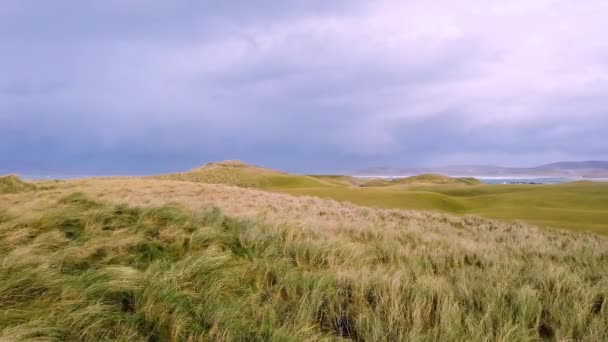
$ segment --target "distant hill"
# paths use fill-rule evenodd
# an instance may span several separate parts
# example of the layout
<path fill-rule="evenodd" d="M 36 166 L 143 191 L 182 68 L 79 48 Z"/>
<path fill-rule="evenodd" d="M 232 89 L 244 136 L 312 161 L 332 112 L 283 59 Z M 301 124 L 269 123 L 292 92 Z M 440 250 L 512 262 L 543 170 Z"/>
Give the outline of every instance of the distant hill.
<path fill-rule="evenodd" d="M 561 169 L 572 170 L 591 169 L 608 170 L 608 161 L 584 161 L 582 162 L 558 162 L 539 166 L 538 169 Z"/>
<path fill-rule="evenodd" d="M 454 178 L 439 174 L 423 173 L 415 176 L 391 180 L 379 178 L 375 179 L 367 179 L 344 175 L 303 175 L 291 174 L 234 160 L 209 163 L 186 172 L 155 176 L 153 178 L 169 180 L 178 180 L 214 184 L 223 184 L 244 187 L 267 188 L 332 188 L 355 187 L 378 187 L 411 184 L 464 184 L 469 185 L 481 183 L 476 178 Z"/>
<path fill-rule="evenodd" d="M 480 184 L 481 182 L 474 178 L 455 178 L 446 176 L 439 174 L 420 174 L 420 175 L 404 178 L 398 179 L 394 181 L 401 184 L 413 184 L 417 183 L 432 184 L 460 184 L 471 185 Z"/>
<path fill-rule="evenodd" d="M 332 184 L 338 186 L 358 186 L 366 181 L 355 177 L 343 175 L 307 175 L 309 176 L 323 181 L 328 184 Z"/>
<path fill-rule="evenodd" d="M 478 177 L 482 176 L 495 177 L 514 177 L 518 176 L 543 177 L 594 178 L 608 178 L 608 161 L 584 161 L 582 162 L 559 162 L 527 168 L 520 168 L 484 165 L 456 165 L 433 167 L 405 168 L 395 167 L 376 167 L 358 170 L 353 173 L 353 175 L 360 176 L 410 176 L 425 173 L 438 173 L 453 176 Z"/>
<path fill-rule="evenodd" d="M 186 172 L 158 176 L 155 178 L 165 179 L 189 181 L 214 184 L 224 184 L 245 187 L 255 187 L 259 188 L 274 187 L 303 187 L 326 186 L 331 185 L 319 179 L 308 176 L 299 175 L 295 175 L 234 160 L 228 160 L 228 161 L 209 163 Z"/>
<path fill-rule="evenodd" d="M 439 174 L 421 174 L 419 175 L 391 180 L 381 179 L 372 179 L 360 185 L 364 187 L 372 187 L 385 186 L 409 184 L 426 184 L 424 185 L 433 184 L 454 184 L 471 185 L 480 184 L 481 182 L 474 178 L 455 178 L 446 176 Z"/>

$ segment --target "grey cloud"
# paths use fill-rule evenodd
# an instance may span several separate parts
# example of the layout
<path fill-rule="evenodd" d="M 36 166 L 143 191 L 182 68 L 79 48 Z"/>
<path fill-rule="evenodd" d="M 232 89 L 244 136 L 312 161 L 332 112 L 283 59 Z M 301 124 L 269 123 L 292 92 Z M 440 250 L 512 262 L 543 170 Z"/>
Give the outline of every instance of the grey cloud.
<path fill-rule="evenodd" d="M 487 27 L 479 18 L 458 12 L 429 24 L 422 20 L 426 4 L 416 2 L 405 10 L 399 2 L 253 1 L 238 4 L 215 1 L 119 1 L 89 2 L 62 0 L 49 3 L 10 0 L 0 14 L 0 137 L 0 169 L 9 171 L 67 173 L 153 173 L 187 168 L 210 160 L 236 158 L 294 171 L 340 171 L 377 164 L 417 165 L 462 159 L 462 163 L 485 163 L 489 156 L 500 156 L 506 164 L 548 160 L 556 155 L 571 159 L 608 158 L 608 145 L 602 137 L 608 126 L 608 67 L 594 58 L 573 65 L 590 50 L 596 57 L 608 52 L 608 45 L 576 43 L 574 54 L 559 55 L 551 73 L 533 63 L 546 61 L 521 49 L 521 44 L 504 33 L 518 28 Z M 561 49 L 568 44 L 540 39 L 549 48 Z M 586 17 L 570 19 L 584 24 Z M 410 20 L 419 26 L 405 26 Z"/>

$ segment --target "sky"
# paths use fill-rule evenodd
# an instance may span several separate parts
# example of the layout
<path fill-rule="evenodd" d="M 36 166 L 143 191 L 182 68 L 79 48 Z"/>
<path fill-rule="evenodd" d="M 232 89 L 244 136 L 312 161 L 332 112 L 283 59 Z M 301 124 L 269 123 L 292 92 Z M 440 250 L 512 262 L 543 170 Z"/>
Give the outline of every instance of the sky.
<path fill-rule="evenodd" d="M 571 1 L 549 0 L 464 1 L 256 0 L 243 1 L 71 0 L 0 0 L 0 172 L 44 175 L 147 174 L 186 170 L 211 161 L 235 159 L 294 172 L 339 172 L 374 166 L 421 166 L 467 164 L 530 166 L 554 161 L 608 159 L 608 38 L 605 21 L 608 16 L 608 3 L 604 0 Z"/>

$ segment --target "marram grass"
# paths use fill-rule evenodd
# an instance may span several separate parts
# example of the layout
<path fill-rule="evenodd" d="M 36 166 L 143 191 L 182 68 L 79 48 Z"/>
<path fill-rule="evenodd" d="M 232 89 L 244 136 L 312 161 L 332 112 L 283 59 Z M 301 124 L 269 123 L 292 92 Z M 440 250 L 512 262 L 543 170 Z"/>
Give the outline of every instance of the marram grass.
<path fill-rule="evenodd" d="M 0 341 L 42 340 L 47 341 L 341 341 L 465 341 L 608 340 L 608 239 L 594 235 L 540 230 L 519 224 L 505 224 L 472 217 L 461 218 L 331 205 L 276 194 L 276 208 L 287 211 L 292 203 L 300 207 L 301 217 L 291 212 L 291 220 L 244 220 L 225 214 L 214 206 L 195 210 L 181 205 L 130 205 L 95 199 L 78 191 L 46 199 L 34 207 L 10 198 L 0 206 Z M 241 191 L 243 198 L 258 193 Z M 241 190 L 227 188 L 228 193 Z"/>
<path fill-rule="evenodd" d="M 22 181 L 20 178 L 14 175 L 7 175 L 5 176 L 0 176 L 0 194 L 18 193 L 20 192 L 34 190 L 36 186 L 30 183 Z"/>

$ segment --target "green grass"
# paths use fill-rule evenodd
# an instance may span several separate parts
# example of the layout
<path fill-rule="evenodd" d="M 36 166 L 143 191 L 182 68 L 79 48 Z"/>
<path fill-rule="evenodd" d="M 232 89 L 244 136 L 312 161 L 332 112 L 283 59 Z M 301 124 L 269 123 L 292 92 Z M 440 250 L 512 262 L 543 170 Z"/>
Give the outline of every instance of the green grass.
<path fill-rule="evenodd" d="M 394 180 L 376 179 L 366 180 L 340 175 L 315 175 L 309 176 L 288 174 L 239 162 L 229 161 L 220 163 L 212 163 L 185 173 L 162 176 L 158 178 L 241 186 L 288 193 L 296 195 L 308 195 L 350 202 L 355 204 L 374 207 L 425 210 L 437 210 L 457 214 L 474 214 L 492 218 L 508 220 L 523 220 L 537 225 L 608 234 L 608 183 L 580 182 L 552 185 L 486 185 L 473 178 L 454 178 L 433 174 L 426 174 Z"/>
<path fill-rule="evenodd" d="M 475 218 L 423 217 L 419 220 L 400 213 L 349 208 L 347 212 L 320 206 L 325 220 L 355 217 L 328 230 L 296 222 L 275 224 L 232 218 L 214 207 L 193 211 L 171 205 L 144 207 L 105 203 L 77 192 L 32 209 L 21 203 L 0 209 L 0 341 L 42 340 L 47 341 L 384 341 L 525 341 L 566 339 L 595 341 L 608 340 L 608 240 L 592 235 L 537 231 L 526 226 L 486 222 Z M 429 192 L 428 203 L 440 202 L 443 195 Z"/>
<path fill-rule="evenodd" d="M 158 176 L 155 178 L 174 180 L 179 180 L 190 181 L 214 184 L 220 184 L 233 185 L 243 187 L 268 188 L 296 188 L 326 186 L 340 186 L 333 182 L 309 176 L 289 174 L 265 168 L 255 166 L 236 161 L 227 161 L 218 163 L 211 163 L 187 172 L 181 173 Z"/>
<path fill-rule="evenodd" d="M 278 187 L 285 188 L 305 188 L 319 186 L 328 186 L 326 187 L 340 186 L 331 182 L 327 182 L 321 181 L 313 177 L 306 176 L 290 175 L 275 175 L 273 176 L 268 176 L 265 181 L 261 181 L 257 187 L 262 188 L 274 188 Z"/>
<path fill-rule="evenodd" d="M 291 189 L 275 188 L 272 190 L 298 195 L 309 195 L 349 202 L 360 205 L 372 207 L 385 208 L 426 209 L 433 209 L 456 213 L 463 212 L 466 208 L 462 200 L 445 195 L 427 191 L 408 191 L 401 188 L 384 187 L 380 188 L 337 188 L 318 187 L 314 188 L 307 188 Z"/>
<path fill-rule="evenodd" d="M 448 177 L 443 175 L 437 174 L 422 174 L 418 175 L 404 178 L 395 179 L 392 183 L 401 184 L 414 184 L 418 183 L 437 184 L 462 184 L 471 185 L 480 184 L 479 180 L 475 178 L 458 178 Z"/>
<path fill-rule="evenodd" d="M 481 183 L 477 178 L 466 178 L 468 177 L 458 178 L 449 177 L 439 174 L 422 174 L 409 177 L 393 179 L 388 179 L 380 178 L 365 180 L 356 180 L 350 183 L 353 185 L 358 185 L 362 187 L 384 187 L 402 185 L 434 185 L 438 184 L 447 185 L 477 185 Z"/>
<path fill-rule="evenodd" d="M 410 209 L 439 210 L 457 214 L 475 214 L 493 218 L 512 220 L 517 219 L 539 225 L 608 234 L 608 183 L 581 182 L 551 185 L 423 185 L 404 187 L 374 187 L 358 188 L 346 187 L 338 188 L 316 187 L 293 189 L 274 188 L 274 190 L 299 195 L 310 195 L 350 202 L 361 205 L 376 207 Z"/>
<path fill-rule="evenodd" d="M 323 181 L 328 184 L 339 186 L 356 186 L 363 182 L 362 181 L 354 177 L 342 175 L 309 175 L 309 176 Z"/>

